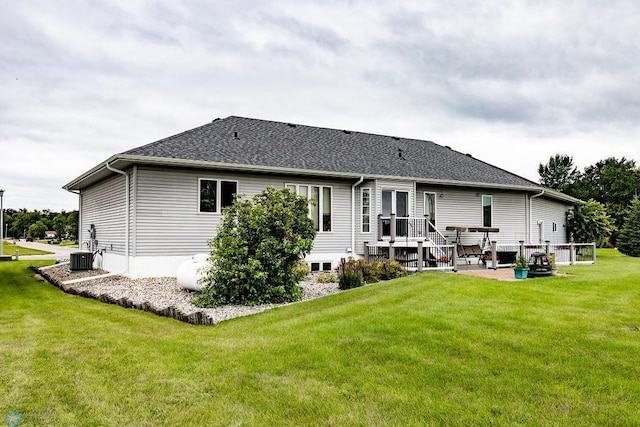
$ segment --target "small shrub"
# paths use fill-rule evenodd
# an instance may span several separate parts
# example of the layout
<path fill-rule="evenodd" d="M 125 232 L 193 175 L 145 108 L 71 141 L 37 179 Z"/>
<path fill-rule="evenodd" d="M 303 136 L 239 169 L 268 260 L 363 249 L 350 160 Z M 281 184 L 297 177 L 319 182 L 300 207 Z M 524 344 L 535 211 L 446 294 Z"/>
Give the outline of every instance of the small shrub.
<path fill-rule="evenodd" d="M 299 282 L 303 281 L 306 278 L 310 271 L 310 269 L 308 265 L 305 261 L 301 260 L 294 267 L 292 272 L 296 280 Z"/>
<path fill-rule="evenodd" d="M 338 271 L 342 270 L 361 273 L 366 266 L 366 260 L 350 258 L 345 262 L 339 265 Z"/>
<path fill-rule="evenodd" d="M 405 276 L 408 274 L 405 268 L 397 261 L 378 261 L 370 264 L 363 259 L 356 259 L 350 258 L 337 268 L 339 283 L 344 273 L 348 272 L 360 277 L 362 283 L 374 283 L 383 280 L 389 280 Z M 352 279 L 343 279 L 347 281 Z"/>
<path fill-rule="evenodd" d="M 380 281 L 384 271 L 382 262 L 375 262 L 373 263 L 366 263 L 364 274 L 364 280 L 368 283 L 375 283 Z"/>
<path fill-rule="evenodd" d="M 343 290 L 350 289 L 358 287 L 363 286 L 364 282 L 363 276 L 359 273 L 346 270 L 340 274 L 339 279 L 339 289 Z"/>
<path fill-rule="evenodd" d="M 391 280 L 397 278 L 406 276 L 408 274 L 405 268 L 398 262 L 389 260 L 390 261 L 381 261 L 374 263 L 375 265 L 374 269 L 378 274 L 378 278 L 381 280 Z"/>
<path fill-rule="evenodd" d="M 318 275 L 317 279 L 318 283 L 334 283 L 338 280 L 337 279 L 335 274 L 326 272 L 327 273 L 322 273 Z"/>
<path fill-rule="evenodd" d="M 339 289 L 343 290 L 363 286 L 364 284 L 364 279 L 363 274 L 364 266 L 362 262 L 367 263 L 362 260 L 357 260 L 350 258 L 346 261 L 342 262 L 338 268 L 338 277 Z"/>
<path fill-rule="evenodd" d="M 367 283 L 374 283 L 379 281 L 381 276 L 382 269 L 381 268 L 381 264 L 375 263 L 369 263 L 363 259 L 359 259 L 349 258 L 344 264 L 344 266 L 339 266 L 337 270 L 339 273 L 341 268 L 352 272 L 361 274 L 363 276 L 363 280 Z"/>

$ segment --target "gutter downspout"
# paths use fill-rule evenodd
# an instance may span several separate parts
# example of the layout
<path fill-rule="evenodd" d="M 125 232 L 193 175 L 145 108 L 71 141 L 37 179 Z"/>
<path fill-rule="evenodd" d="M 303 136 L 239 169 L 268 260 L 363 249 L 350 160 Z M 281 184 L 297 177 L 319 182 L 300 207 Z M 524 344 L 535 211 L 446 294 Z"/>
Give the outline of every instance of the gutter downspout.
<path fill-rule="evenodd" d="M 129 195 L 130 185 L 130 180 L 129 175 L 125 172 L 111 167 L 107 161 L 105 164 L 106 168 L 111 171 L 125 176 L 125 206 L 126 211 L 125 216 L 125 257 L 126 261 L 125 266 L 125 270 L 124 274 L 128 276 L 129 270 L 129 239 L 130 217 Z"/>
<path fill-rule="evenodd" d="M 355 191 L 356 187 L 360 185 L 364 180 L 364 176 L 361 176 L 357 182 L 352 185 L 351 190 L 351 247 L 351 251 L 352 257 L 355 253 L 355 196 Z"/>
<path fill-rule="evenodd" d="M 530 197 L 529 200 L 529 235 L 528 237 L 529 243 L 533 243 L 532 240 L 532 208 L 533 206 L 532 199 L 539 197 L 545 194 L 545 190 L 541 190 L 541 192 Z"/>

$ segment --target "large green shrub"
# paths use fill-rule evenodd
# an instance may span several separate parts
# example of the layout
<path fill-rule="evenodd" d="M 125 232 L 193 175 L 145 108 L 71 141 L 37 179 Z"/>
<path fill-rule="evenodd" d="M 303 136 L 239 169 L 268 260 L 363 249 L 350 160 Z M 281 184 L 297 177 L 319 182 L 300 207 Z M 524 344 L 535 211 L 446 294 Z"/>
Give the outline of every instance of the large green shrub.
<path fill-rule="evenodd" d="M 302 293 L 294 270 L 298 264 L 311 250 L 316 233 L 314 225 L 308 214 L 308 199 L 293 193 L 286 189 L 280 190 L 271 187 L 249 200 L 239 196 L 231 206 L 225 209 L 223 219 L 217 230 L 217 235 L 210 241 L 212 266 L 202 278 L 206 286 L 194 302 L 197 306 L 210 307 L 225 304 L 235 304 L 252 305 L 264 303 L 278 303 L 298 300 Z"/>
<path fill-rule="evenodd" d="M 574 241 L 581 243 L 600 242 L 614 230 L 614 226 L 606 211 L 605 206 L 601 203 L 590 199 L 586 204 L 576 206 L 574 210 L 570 211 L 567 220 L 567 224 L 568 230 Z"/>
<path fill-rule="evenodd" d="M 640 201 L 636 198 L 632 203 L 629 214 L 626 218 L 623 226 L 619 232 L 617 242 L 617 247 L 620 252 L 626 255 L 637 257 L 640 257 Z"/>

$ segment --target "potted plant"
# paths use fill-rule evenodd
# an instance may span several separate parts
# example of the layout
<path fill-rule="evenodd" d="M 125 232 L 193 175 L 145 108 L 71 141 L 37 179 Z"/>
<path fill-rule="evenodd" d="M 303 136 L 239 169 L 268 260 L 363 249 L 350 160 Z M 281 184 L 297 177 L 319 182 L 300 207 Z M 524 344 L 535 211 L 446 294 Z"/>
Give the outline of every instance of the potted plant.
<path fill-rule="evenodd" d="M 513 265 L 514 273 L 516 279 L 526 279 L 528 275 L 529 270 L 529 266 L 528 261 L 524 256 L 520 255 L 516 259 Z"/>

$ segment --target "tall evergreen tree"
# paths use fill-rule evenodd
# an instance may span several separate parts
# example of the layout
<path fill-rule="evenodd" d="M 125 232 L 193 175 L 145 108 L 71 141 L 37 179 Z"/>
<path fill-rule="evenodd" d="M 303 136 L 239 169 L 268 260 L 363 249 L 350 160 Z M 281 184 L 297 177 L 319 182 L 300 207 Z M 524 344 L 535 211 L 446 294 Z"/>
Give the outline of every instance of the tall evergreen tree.
<path fill-rule="evenodd" d="M 618 250 L 624 254 L 635 257 L 640 257 L 640 202 L 637 198 L 632 201 L 631 207 L 623 225 L 618 234 L 617 245 Z"/>

